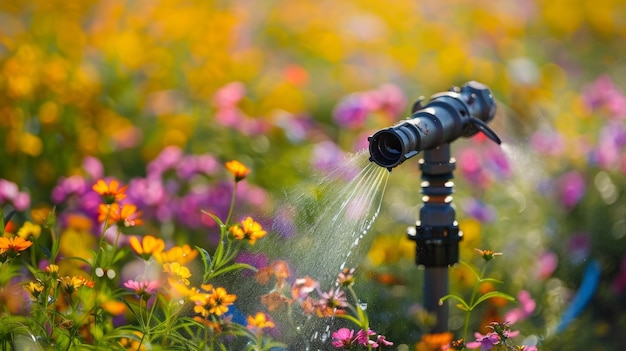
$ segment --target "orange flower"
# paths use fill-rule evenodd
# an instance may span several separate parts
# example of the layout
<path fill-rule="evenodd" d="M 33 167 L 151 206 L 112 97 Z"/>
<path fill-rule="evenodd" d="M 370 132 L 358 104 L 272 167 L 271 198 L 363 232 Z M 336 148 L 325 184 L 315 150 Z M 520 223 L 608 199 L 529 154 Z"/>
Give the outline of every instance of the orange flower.
<path fill-rule="evenodd" d="M 492 250 L 483 250 L 476 248 L 475 247 L 475 252 L 477 253 L 487 262 L 491 260 L 497 256 L 500 256 L 504 254 L 496 252 L 495 252 Z"/>
<path fill-rule="evenodd" d="M 98 210 L 98 221 L 103 223 L 106 219 L 110 223 L 116 223 L 120 226 L 126 227 L 130 227 L 142 224 L 142 220 L 138 217 L 141 215 L 141 211 L 137 211 L 137 207 L 132 204 L 119 205 L 118 203 L 114 203 L 110 204 L 100 204 Z"/>
<path fill-rule="evenodd" d="M 0 237 L 0 255 L 8 252 L 16 254 L 29 248 L 32 244 L 32 242 L 20 237 L 13 237 L 9 238 L 5 237 Z"/>
<path fill-rule="evenodd" d="M 274 322 L 269 319 L 268 318 L 266 314 L 261 312 L 258 312 L 254 317 L 249 315 L 247 318 L 247 328 L 252 330 L 256 329 L 260 330 L 266 328 L 274 328 L 275 326 Z"/>
<path fill-rule="evenodd" d="M 416 345 L 417 351 L 434 351 L 441 350 L 445 346 L 450 344 L 453 339 L 453 334 L 450 332 L 444 332 L 442 333 L 426 334 L 422 335 L 421 339 Z"/>
<path fill-rule="evenodd" d="M 267 284 L 272 276 L 276 277 L 277 282 L 276 284 L 278 288 L 282 288 L 287 279 L 290 275 L 290 271 L 288 266 L 286 262 L 282 260 L 273 261 L 269 266 L 261 268 L 256 274 L 256 280 L 262 285 Z"/>
<path fill-rule="evenodd" d="M 265 306 L 268 311 L 272 312 L 280 309 L 288 303 L 289 301 L 287 298 L 277 291 L 273 291 L 260 297 L 261 304 Z"/>
<path fill-rule="evenodd" d="M 247 239 L 252 246 L 258 239 L 259 239 L 264 237 L 267 233 L 258 222 L 256 222 L 250 217 L 248 217 L 239 223 L 241 224 L 230 226 L 229 230 L 237 240 Z"/>
<path fill-rule="evenodd" d="M 92 189 L 98 193 L 106 204 L 111 204 L 120 201 L 126 197 L 125 193 L 127 186 L 120 187 L 120 183 L 116 180 L 112 180 L 107 184 L 104 180 L 100 179 L 97 183 L 93 185 Z"/>
<path fill-rule="evenodd" d="M 213 288 L 213 285 L 205 285 L 201 285 L 203 291 L 199 291 L 193 295 L 189 299 L 195 303 L 194 311 L 203 317 L 206 318 L 211 315 L 220 316 L 227 312 L 229 306 L 233 304 L 237 297 L 235 294 L 228 294 L 226 290 L 222 287 Z"/>
<path fill-rule="evenodd" d="M 225 166 L 228 171 L 232 173 L 235 177 L 235 181 L 237 182 L 243 180 L 250 172 L 250 171 L 245 165 L 238 161 L 234 160 L 225 163 Z"/>
<path fill-rule="evenodd" d="M 164 250 L 165 246 L 165 242 L 161 239 L 150 235 L 145 235 L 140 243 L 138 238 L 134 236 L 130 238 L 130 245 L 133 250 L 139 255 L 143 257 L 144 259 L 148 259 L 151 255 L 158 255 Z"/>

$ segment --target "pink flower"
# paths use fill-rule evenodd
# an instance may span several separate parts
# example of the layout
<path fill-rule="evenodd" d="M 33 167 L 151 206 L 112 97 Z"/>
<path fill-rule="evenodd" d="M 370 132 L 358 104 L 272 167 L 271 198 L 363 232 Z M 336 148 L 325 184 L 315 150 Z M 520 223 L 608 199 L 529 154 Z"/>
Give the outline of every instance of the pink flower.
<path fill-rule="evenodd" d="M 387 338 L 383 335 L 378 335 L 376 343 L 380 346 L 392 346 L 393 344 L 394 343 L 385 339 Z"/>
<path fill-rule="evenodd" d="M 529 317 L 535 309 L 536 303 L 531 297 L 529 292 L 525 290 L 521 290 L 517 295 L 517 299 L 520 305 L 507 313 L 504 318 L 505 321 L 511 324 L 521 321 Z"/>
<path fill-rule="evenodd" d="M 626 291 L 626 256 L 623 256 L 620 267 L 620 269 L 617 275 L 614 279 L 612 284 L 613 286 L 613 290 L 615 294 L 620 295 L 625 291 Z"/>
<path fill-rule="evenodd" d="M 124 287 L 134 291 L 136 295 L 142 297 L 146 297 L 156 292 L 159 286 L 158 281 L 144 281 L 146 280 L 138 281 L 134 280 L 130 280 L 123 283 Z"/>
<path fill-rule="evenodd" d="M 359 330 L 357 333 L 356 339 L 359 344 L 365 346 L 371 345 L 374 348 L 378 347 L 379 345 L 374 341 L 370 339 L 370 336 L 376 335 L 375 331 L 369 330 L 366 333 L 365 330 Z"/>
<path fill-rule="evenodd" d="M 337 348 L 350 349 L 350 348 L 356 339 L 354 337 L 354 331 L 350 329 L 346 328 L 341 328 L 332 334 L 332 345 Z"/>
<path fill-rule="evenodd" d="M 216 107 L 221 108 L 227 108 L 234 107 L 239 101 L 245 97 L 246 92 L 246 88 L 244 84 L 240 82 L 231 82 L 221 88 L 217 91 L 213 97 L 213 102 Z"/>
<path fill-rule="evenodd" d="M 613 81 L 609 75 L 602 75 L 583 91 L 583 99 L 589 108 L 593 111 L 605 111 L 609 113 L 611 118 L 621 119 L 626 117 L 626 97 L 620 89 L 614 85 Z"/>
<path fill-rule="evenodd" d="M 561 200 L 562 204 L 566 207 L 571 209 L 573 207 L 581 200 L 584 195 L 586 190 L 585 181 L 581 174 L 575 171 L 571 171 L 561 176 L 558 180 L 559 189 L 559 193 Z"/>
<path fill-rule="evenodd" d="M 554 271 L 557 267 L 558 263 L 558 257 L 554 252 L 550 251 L 546 251 L 540 255 L 537 261 L 536 269 L 537 275 L 538 273 L 539 278 L 544 280 L 550 277 Z"/>

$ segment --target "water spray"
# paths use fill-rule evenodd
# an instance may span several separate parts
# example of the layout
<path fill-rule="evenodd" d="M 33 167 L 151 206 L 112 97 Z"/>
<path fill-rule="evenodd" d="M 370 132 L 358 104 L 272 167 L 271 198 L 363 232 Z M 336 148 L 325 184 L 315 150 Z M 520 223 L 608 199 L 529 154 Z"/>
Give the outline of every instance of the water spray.
<path fill-rule="evenodd" d="M 487 124 L 495 117 L 496 105 L 493 96 L 488 87 L 472 80 L 459 88 L 454 86 L 450 91 L 434 94 L 425 106 L 421 103 L 425 100 L 421 97 L 413 106 L 411 117 L 391 127 L 377 131 L 369 139 L 370 161 L 390 170 L 423 151 L 423 158 L 419 160 L 419 166 L 422 173 L 421 185 L 424 205 L 420 210 L 420 219 L 415 226 L 408 229 L 408 237 L 416 243 L 416 264 L 425 270 L 423 289 L 424 306 L 428 312 L 436 316 L 436 323 L 431 332 L 443 332 L 448 330 L 448 305 L 439 303 L 440 298 L 448 294 L 449 287 L 448 274 L 448 267 L 457 263 L 459 258 L 459 243 L 462 239 L 462 233 L 455 218 L 455 210 L 452 205 L 454 160 L 450 154 L 450 143 L 461 137 L 471 137 L 480 131 L 497 144 L 501 143 L 500 138 Z"/>

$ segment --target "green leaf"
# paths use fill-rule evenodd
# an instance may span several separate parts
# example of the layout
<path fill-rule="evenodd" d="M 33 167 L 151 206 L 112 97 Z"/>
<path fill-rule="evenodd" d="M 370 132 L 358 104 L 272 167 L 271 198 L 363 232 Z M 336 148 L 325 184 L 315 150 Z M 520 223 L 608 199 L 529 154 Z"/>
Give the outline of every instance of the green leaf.
<path fill-rule="evenodd" d="M 256 267 L 252 266 L 248 264 L 240 263 L 234 263 L 234 264 L 227 266 L 216 271 L 210 274 L 211 277 L 219 276 L 220 275 L 233 271 L 237 270 L 248 269 L 256 272 L 257 271 Z"/>
<path fill-rule="evenodd" d="M 203 282 L 207 283 L 207 278 L 210 271 L 211 262 L 211 258 L 209 253 L 203 248 L 198 246 L 194 246 L 200 253 L 204 268 L 203 281 Z"/>
<path fill-rule="evenodd" d="M 202 213 L 207 215 L 211 217 L 212 219 L 218 223 L 220 227 L 224 227 L 224 224 L 220 218 L 214 214 L 206 211 L 205 210 L 201 210 Z"/>
<path fill-rule="evenodd" d="M 490 282 L 495 283 L 502 284 L 505 282 L 492 278 L 484 278 L 479 281 L 481 283 L 486 282 Z"/>
<path fill-rule="evenodd" d="M 440 299 L 440 304 L 449 299 L 457 300 L 459 303 L 459 305 L 457 305 L 458 308 L 465 311 L 471 311 L 474 307 L 470 308 L 470 307 L 465 300 L 458 296 L 453 294 L 450 294 L 446 295 Z"/>
<path fill-rule="evenodd" d="M 472 309 L 484 301 L 489 300 L 487 299 L 498 297 L 503 298 L 509 301 L 515 301 L 515 298 L 507 294 L 497 291 L 492 291 L 483 295 L 479 298 L 477 300 L 472 306 Z"/>

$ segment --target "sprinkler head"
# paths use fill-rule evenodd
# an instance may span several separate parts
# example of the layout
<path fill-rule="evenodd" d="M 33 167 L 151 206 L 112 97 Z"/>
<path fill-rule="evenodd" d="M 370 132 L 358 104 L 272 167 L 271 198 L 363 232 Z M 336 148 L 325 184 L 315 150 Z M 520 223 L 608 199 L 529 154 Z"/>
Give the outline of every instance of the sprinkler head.
<path fill-rule="evenodd" d="M 496 105 L 492 94 L 488 87 L 478 82 L 470 81 L 460 88 L 454 87 L 450 91 L 434 94 L 426 105 L 422 106 L 421 99 L 416 103 L 411 117 L 395 125 L 378 131 L 368 138 L 369 142 L 370 161 L 386 168 L 390 171 L 407 159 L 417 155 L 420 151 L 435 148 L 443 144 L 452 142 L 460 137 L 469 137 L 481 131 L 490 139 L 499 144 L 500 140 L 496 133 L 487 126 L 488 122 L 492 120 L 495 115 Z"/>

